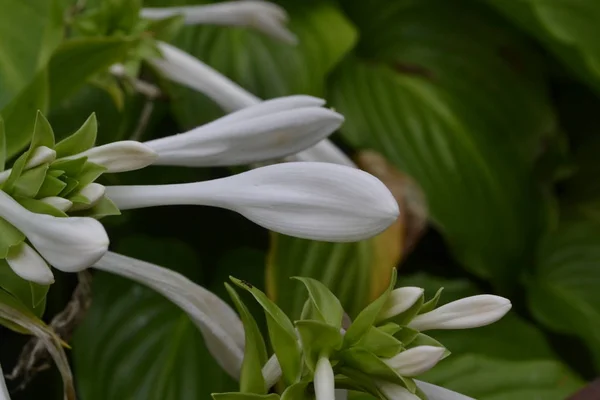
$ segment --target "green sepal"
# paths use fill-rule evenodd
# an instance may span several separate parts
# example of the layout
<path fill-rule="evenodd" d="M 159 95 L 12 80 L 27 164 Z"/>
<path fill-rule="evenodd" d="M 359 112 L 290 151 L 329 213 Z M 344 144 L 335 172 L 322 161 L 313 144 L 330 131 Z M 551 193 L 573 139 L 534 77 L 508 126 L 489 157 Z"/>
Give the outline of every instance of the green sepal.
<path fill-rule="evenodd" d="M 323 284 L 317 280 L 311 278 L 299 277 L 292 277 L 291 279 L 297 280 L 303 283 L 308 291 L 310 299 L 313 305 L 313 308 L 321 321 L 325 323 L 333 326 L 339 330 L 341 326 L 344 310 L 338 298 Z"/>
<path fill-rule="evenodd" d="M 50 124 L 44 115 L 38 110 L 35 121 L 33 134 L 30 146 L 31 150 L 38 148 L 36 147 L 44 146 L 53 149 L 55 145 L 55 138 L 53 130 Z"/>
<path fill-rule="evenodd" d="M 438 290 L 432 299 L 431 299 L 422 305 L 418 313 L 418 314 L 422 314 L 434 310 L 438 303 L 444 288 L 442 287 L 438 289 Z"/>
<path fill-rule="evenodd" d="M 225 283 L 225 287 L 231 298 L 239 314 L 243 324 L 245 336 L 244 356 L 240 376 L 240 391 L 245 393 L 266 394 L 267 390 L 264 378 L 262 374 L 262 368 L 267 361 L 267 351 L 264 339 L 255 320 L 234 289 L 229 284 Z"/>
<path fill-rule="evenodd" d="M 109 216 L 117 215 L 121 215 L 119 208 L 108 197 L 104 196 L 93 206 L 84 210 L 76 211 L 70 214 L 74 216 L 91 217 L 97 219 Z"/>
<path fill-rule="evenodd" d="M 310 320 L 296 321 L 295 325 L 298 330 L 301 340 L 304 353 L 305 361 L 310 370 L 314 372 L 316 364 L 320 357 L 330 357 L 333 353 L 338 351 L 342 348 L 343 338 L 340 329 L 320 321 Z"/>
<path fill-rule="evenodd" d="M 27 197 L 15 196 L 15 200 L 25 208 L 34 213 L 51 215 L 57 217 L 67 217 L 67 214 L 60 210 L 40 200 L 29 198 Z"/>
<path fill-rule="evenodd" d="M 51 169 L 47 174 L 37 194 L 36 198 L 41 198 L 57 196 L 63 191 L 67 184 L 61 180 L 51 175 Z"/>
<path fill-rule="evenodd" d="M 394 356 L 404 349 L 404 344 L 390 334 L 376 327 L 372 327 L 363 338 L 358 342 L 357 346 L 362 347 L 380 357 L 389 358 Z"/>
<path fill-rule="evenodd" d="M 0 217 L 0 259 L 3 259 L 7 257 L 10 248 L 19 244 L 25 240 L 25 235 L 6 220 Z"/>
<path fill-rule="evenodd" d="M 106 167 L 90 162 L 86 162 L 83 167 L 79 174 L 73 177 L 77 179 L 81 188 L 82 188 L 93 182 L 104 173 L 107 169 Z"/>
<path fill-rule="evenodd" d="M 29 158 L 30 150 L 28 150 L 20 156 L 14 163 L 12 167 L 11 172 L 9 176 L 6 181 L 2 185 L 2 190 L 9 194 L 13 194 L 14 187 L 17 180 L 20 177 Z"/>
<path fill-rule="evenodd" d="M 302 369 L 302 355 L 293 324 L 281 309 L 273 302 L 261 291 L 247 282 L 231 277 L 230 280 L 237 286 L 251 293 L 264 310 L 266 316 L 269 335 L 271 343 L 281 366 L 284 379 L 288 385 L 295 383 L 299 380 Z"/>
<path fill-rule="evenodd" d="M 4 291 L 12 296 L 25 308 L 31 313 L 39 317 L 42 315 L 45 309 L 45 299 L 49 286 L 43 285 L 32 284 L 28 281 L 20 277 L 11 269 L 6 260 L 0 260 L 0 288 Z M 11 251 L 19 251 L 20 244 L 11 248 Z"/>
<path fill-rule="evenodd" d="M 184 26 L 184 17 L 180 15 L 169 17 L 163 19 L 157 20 L 150 20 L 146 21 L 145 30 L 151 33 L 155 40 L 167 41 L 168 42 L 175 38 L 178 33 Z"/>
<path fill-rule="evenodd" d="M 396 283 L 397 275 L 395 267 L 392 271 L 392 275 L 389 286 L 383 294 L 364 309 L 359 314 L 348 329 L 344 337 L 344 347 L 349 347 L 355 344 L 362 339 L 362 338 L 374 324 L 379 313 L 380 313 Z"/>
<path fill-rule="evenodd" d="M 394 338 L 395 337 L 403 343 L 405 347 L 408 347 L 415 339 L 420 333 L 420 332 L 414 329 L 404 326 L 398 332 L 394 334 Z"/>
<path fill-rule="evenodd" d="M 64 173 L 58 176 L 65 174 L 71 177 L 76 178 L 81 172 L 84 166 L 87 161 L 87 157 L 79 157 L 72 159 L 63 159 L 55 160 L 50 166 L 50 171 L 56 170 L 60 170 Z"/>
<path fill-rule="evenodd" d="M 15 181 L 14 188 L 12 194 L 13 196 L 36 197 L 44 182 L 48 169 L 48 164 L 43 164 L 26 171 Z"/>
<path fill-rule="evenodd" d="M 75 179 L 68 176 L 64 176 L 60 178 L 66 183 L 66 184 L 65 188 L 60 192 L 59 197 L 67 198 L 67 196 L 73 192 L 79 185 L 79 181 Z"/>
<path fill-rule="evenodd" d="M 309 382 L 303 381 L 297 383 L 287 387 L 281 396 L 281 400 L 310 400 L 315 399 L 313 395 L 307 391 L 308 383 Z"/>
<path fill-rule="evenodd" d="M 4 121 L 0 115 L 0 172 L 4 171 L 5 167 L 6 159 L 6 137 L 5 126 Z"/>
<path fill-rule="evenodd" d="M 410 344 L 407 348 L 413 348 L 419 346 L 431 346 L 443 348 L 445 349 L 444 356 L 443 354 L 442 359 L 448 357 L 451 353 L 445 346 L 438 341 L 429 336 L 422 333 L 419 333 Z"/>
<path fill-rule="evenodd" d="M 97 132 L 97 121 L 95 113 L 92 113 L 88 119 L 84 123 L 74 134 L 64 139 L 55 146 L 55 150 L 57 154 L 57 158 L 62 158 L 78 154 L 92 148 L 95 144 Z"/>

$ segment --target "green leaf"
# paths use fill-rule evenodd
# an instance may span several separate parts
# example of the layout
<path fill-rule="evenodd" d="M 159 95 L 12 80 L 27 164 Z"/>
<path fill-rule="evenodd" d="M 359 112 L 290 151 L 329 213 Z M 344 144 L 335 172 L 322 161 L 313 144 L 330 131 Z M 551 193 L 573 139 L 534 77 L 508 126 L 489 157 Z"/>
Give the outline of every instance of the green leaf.
<path fill-rule="evenodd" d="M 104 195 L 93 207 L 80 211 L 76 211 L 70 214 L 74 216 L 81 216 L 90 217 L 98 219 L 103 218 L 109 216 L 122 215 L 119 209 L 114 203 L 114 202 Z"/>
<path fill-rule="evenodd" d="M 3 0 L 1 5 L 2 11 L 0 18 L 0 47 L 2 51 L 0 57 L 0 110 L 18 96 L 21 91 L 27 87 L 34 78 L 39 69 L 45 65 L 52 52 L 60 42 L 62 35 L 62 26 L 63 22 L 62 13 L 57 0 L 33 0 L 26 2 L 15 0 Z"/>
<path fill-rule="evenodd" d="M 306 320 L 304 321 L 297 321 L 295 325 L 298 330 L 302 343 L 302 347 L 304 354 L 305 361 L 311 371 L 315 371 L 316 365 L 320 357 L 328 357 L 335 352 L 342 348 L 343 338 L 339 329 L 320 321 Z"/>
<path fill-rule="evenodd" d="M 25 240 L 25 235 L 12 225 L 2 218 L 0 218 L 0 259 L 4 259 L 8 254 L 10 247 L 17 245 Z"/>
<path fill-rule="evenodd" d="M 263 308 L 267 317 L 267 324 L 271 343 L 282 369 L 284 379 L 290 384 L 296 383 L 300 377 L 302 361 L 301 352 L 297 339 L 294 327 L 290 320 L 278 306 L 274 303 L 260 290 L 248 283 L 232 277 L 230 277 L 231 281 L 239 287 L 251 293 L 257 301 Z"/>
<path fill-rule="evenodd" d="M 78 157 L 80 158 L 68 159 L 69 160 L 61 159 L 55 160 L 51 165 L 51 170 L 56 170 L 61 171 L 65 174 L 72 177 L 77 177 L 81 172 L 84 166 L 87 161 L 87 157 Z M 58 175 L 61 176 L 62 174 Z"/>
<path fill-rule="evenodd" d="M 216 363 L 206 348 L 201 334 L 184 312 L 150 289 L 133 284 L 129 281 L 102 273 L 95 273 L 93 283 L 94 301 L 82 324 L 78 328 L 73 339 L 73 352 L 79 396 L 87 400 L 126 399 L 137 400 L 194 399 L 208 399 L 212 392 L 236 390 L 237 385 Z M 188 252 L 177 251 L 165 252 L 169 247 L 153 246 L 162 252 L 161 258 L 168 254 L 172 264 L 185 263 L 192 261 L 185 256 Z M 144 241 L 142 249 L 150 247 L 148 241 Z M 170 250 L 182 250 L 178 247 Z"/>
<path fill-rule="evenodd" d="M 79 182 L 79 184 L 82 188 L 89 184 L 93 182 L 104 173 L 107 169 L 106 167 L 90 162 L 86 162 L 80 174 L 76 177 Z"/>
<path fill-rule="evenodd" d="M 42 185 L 45 180 L 49 165 L 47 164 L 44 164 L 28 170 L 21 174 L 19 178 L 15 181 L 14 188 L 12 192 L 13 196 L 20 196 L 33 198 L 37 195 Z"/>
<path fill-rule="evenodd" d="M 94 146 L 96 140 L 97 130 L 97 120 L 94 112 L 75 133 L 56 144 L 55 149 L 57 154 L 57 158 L 61 158 L 78 154 L 91 148 Z M 62 167 L 58 167 L 56 168 L 63 169 Z"/>
<path fill-rule="evenodd" d="M 437 291 L 433 298 L 422 305 L 419 311 L 419 314 L 422 314 L 431 311 L 435 309 L 440 299 L 442 293 L 444 289 L 445 288 L 441 287 Z"/>
<path fill-rule="evenodd" d="M 557 362 L 553 361 L 505 361 L 495 360 L 482 356 L 467 355 L 458 357 L 451 357 L 441 362 L 434 368 L 420 377 L 426 381 L 480 400 L 530 400 L 536 398 L 547 400 L 564 400 L 574 393 L 582 384 L 581 380 L 574 376 Z"/>
<path fill-rule="evenodd" d="M 600 28 L 597 23 L 600 16 L 600 4 L 594 0 L 583 0 L 574 2 L 567 0 L 556 0 L 550 3 L 531 0 L 524 0 L 516 2 L 507 2 L 500 0 L 484 0 L 533 35 L 549 50 L 581 78 L 586 81 L 597 90 L 600 90 L 600 49 L 595 39 L 600 35 Z"/>
<path fill-rule="evenodd" d="M 151 32 L 153 37 L 157 40 L 166 41 L 168 42 L 175 38 L 177 34 L 184 26 L 184 18 L 180 15 L 175 16 L 157 20 L 151 20 L 147 22 L 146 31 Z"/>
<path fill-rule="evenodd" d="M 234 392 L 230 393 L 215 393 L 211 395 L 214 400 L 261 400 L 259 399 L 268 400 L 278 400 L 280 397 L 276 394 L 267 394 L 261 395 L 249 393 L 239 393 Z"/>
<path fill-rule="evenodd" d="M 313 397 L 308 393 L 307 394 L 307 389 L 308 383 L 304 382 L 299 382 L 287 387 L 281 396 L 281 400 L 312 400 Z"/>
<path fill-rule="evenodd" d="M 37 213 L 51 215 L 57 217 L 67 217 L 67 214 L 60 210 L 46 203 L 39 200 L 23 197 L 16 196 L 15 199 L 25 208 L 32 212 Z"/>
<path fill-rule="evenodd" d="M 403 343 L 394 337 L 392 333 L 387 333 L 382 329 L 375 327 L 371 327 L 371 328 L 356 345 L 364 348 L 379 357 L 390 358 L 399 353 L 404 347 Z"/>
<path fill-rule="evenodd" d="M 598 222 L 585 219 L 564 221 L 555 232 L 548 235 L 540 245 L 535 273 L 528 282 L 529 307 L 536 318 L 545 325 L 554 330 L 579 336 L 585 340 L 592 351 L 596 365 L 600 365 L 600 294 L 597 283 L 600 278 L 600 226 Z"/>
<path fill-rule="evenodd" d="M 307 1 L 285 5 L 291 17 L 289 27 L 298 37 L 299 42 L 297 46 L 282 43 L 255 31 L 228 27 L 194 26 L 185 26 L 175 43 L 176 46 L 190 53 L 241 85 L 250 92 L 262 98 L 270 98 L 298 93 L 323 96 L 324 92 L 324 78 L 353 46 L 357 36 L 357 32 L 349 21 L 336 6 L 328 2 L 316 1 Z M 194 127 L 206 121 L 207 116 L 221 115 L 220 111 L 200 93 L 179 87 L 172 87 L 173 100 L 172 109 L 180 124 L 186 127 Z M 197 109 L 210 110 L 210 114 L 199 115 Z"/>
<path fill-rule="evenodd" d="M 356 318 L 348 329 L 344 337 L 344 346 L 350 346 L 360 341 L 369 331 L 374 324 L 378 315 L 388 298 L 395 285 L 397 277 L 397 273 L 394 268 L 392 271 L 392 277 L 388 289 L 378 298 L 366 307 Z"/>
<path fill-rule="evenodd" d="M 0 171 L 4 171 L 5 167 L 6 159 L 6 135 L 4 121 L 2 117 L 0 115 Z"/>
<path fill-rule="evenodd" d="M 6 130 L 6 154 L 8 158 L 15 156 L 29 144 L 34 126 L 35 116 L 38 111 L 46 112 L 49 106 L 49 98 L 48 75 L 46 70 L 42 70 L 36 76 L 15 98 L 0 111 L 0 113 L 5 122 Z"/>
<path fill-rule="evenodd" d="M 317 280 L 311 278 L 297 277 L 292 278 L 298 280 L 305 285 L 308 291 L 310 299 L 314 305 L 314 309 L 318 314 L 323 322 L 333 326 L 339 330 L 341 326 L 344 311 L 338 299 L 327 287 Z"/>
<path fill-rule="evenodd" d="M 0 260 L 0 288 L 9 293 L 16 299 L 32 314 L 38 317 L 42 316 L 45 310 L 45 299 L 49 286 L 36 285 L 16 275 L 5 260 Z M 18 245 L 13 247 L 15 249 Z"/>
<path fill-rule="evenodd" d="M 42 113 L 38 110 L 35 121 L 34 125 L 33 134 L 30 147 L 34 149 L 40 146 L 45 146 L 53 150 L 55 144 L 54 135 L 53 129 L 48 121 Z"/>
<path fill-rule="evenodd" d="M 113 37 L 88 37 L 86 38 L 75 38 L 64 41 L 53 55 L 48 66 L 51 104 L 56 105 L 74 93 L 96 74 L 106 70 L 112 65 L 124 59 L 133 42 L 128 39 Z"/>
<path fill-rule="evenodd" d="M 393 7 L 371 7 L 363 13 L 372 19 L 364 24 L 372 31 L 360 36 L 365 41 L 359 52 L 365 59 L 349 59 L 340 66 L 329 83 L 331 104 L 347 118 L 340 132 L 350 144 L 359 149 L 372 149 L 382 154 L 395 166 L 415 179 L 426 195 L 432 220 L 445 238 L 459 261 L 471 271 L 510 289 L 514 275 L 529 260 L 543 222 L 541 199 L 532 171 L 542 137 L 556 129 L 555 120 L 536 59 L 521 37 L 506 28 L 502 22 L 466 2 L 461 2 L 459 6 L 446 2 L 429 1 L 425 2 L 404 2 Z M 505 53 L 513 55 L 520 61 L 517 67 Z"/>
<path fill-rule="evenodd" d="M 42 198 L 56 196 L 68 185 L 66 183 L 55 177 L 51 176 L 52 169 L 51 171 L 50 169 L 46 175 L 45 179 L 40 188 L 37 195 L 38 198 Z"/>
<path fill-rule="evenodd" d="M 72 178 L 68 176 L 64 176 L 66 177 L 62 177 L 62 178 L 66 184 L 65 188 L 60 192 L 59 196 L 61 197 L 65 197 L 65 198 L 69 195 L 79 186 L 79 182 L 75 179 Z"/>
<path fill-rule="evenodd" d="M 262 374 L 262 368 L 267 360 L 267 352 L 264 340 L 257 324 L 247 308 L 242 301 L 237 293 L 229 284 L 225 283 L 225 286 L 232 299 L 244 326 L 245 338 L 244 356 L 240 378 L 240 391 L 245 392 L 259 394 L 266 394 L 266 386 L 264 378 Z"/>

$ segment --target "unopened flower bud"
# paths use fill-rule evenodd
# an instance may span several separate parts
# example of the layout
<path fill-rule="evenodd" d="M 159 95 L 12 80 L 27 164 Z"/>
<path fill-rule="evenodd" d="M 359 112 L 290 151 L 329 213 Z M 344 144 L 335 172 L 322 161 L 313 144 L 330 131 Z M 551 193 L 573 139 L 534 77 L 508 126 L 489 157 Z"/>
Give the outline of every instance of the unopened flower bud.
<path fill-rule="evenodd" d="M 413 377 L 421 374 L 427 371 L 433 367 L 443 358 L 445 351 L 443 347 L 430 346 L 424 345 L 423 346 L 419 346 L 403 351 L 391 358 L 383 360 L 387 365 L 396 370 L 398 374 L 402 376 Z"/>
<path fill-rule="evenodd" d="M 16 274 L 25 280 L 37 283 L 41 285 L 48 285 L 54 283 L 54 277 L 52 271 L 44 260 L 35 250 L 25 243 L 21 243 L 14 248 L 11 248 L 6 258 L 7 263 Z"/>

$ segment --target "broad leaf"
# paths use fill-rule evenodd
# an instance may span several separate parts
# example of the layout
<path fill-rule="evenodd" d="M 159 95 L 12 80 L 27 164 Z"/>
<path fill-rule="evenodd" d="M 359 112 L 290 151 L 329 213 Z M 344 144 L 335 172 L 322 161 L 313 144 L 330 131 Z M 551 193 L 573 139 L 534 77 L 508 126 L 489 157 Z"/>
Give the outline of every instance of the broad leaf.
<path fill-rule="evenodd" d="M 293 278 L 303 283 L 306 287 L 315 310 L 318 314 L 321 320 L 326 323 L 333 326 L 339 330 L 341 327 L 342 319 L 344 311 L 337 297 L 324 285 L 315 279 L 302 277 L 295 277 Z"/>
<path fill-rule="evenodd" d="M 304 320 L 306 321 L 297 321 L 296 324 L 302 343 L 302 347 L 305 361 L 310 369 L 314 372 L 319 358 L 324 357 L 328 357 L 336 351 L 341 350 L 343 339 L 339 329 L 320 321 Z"/>

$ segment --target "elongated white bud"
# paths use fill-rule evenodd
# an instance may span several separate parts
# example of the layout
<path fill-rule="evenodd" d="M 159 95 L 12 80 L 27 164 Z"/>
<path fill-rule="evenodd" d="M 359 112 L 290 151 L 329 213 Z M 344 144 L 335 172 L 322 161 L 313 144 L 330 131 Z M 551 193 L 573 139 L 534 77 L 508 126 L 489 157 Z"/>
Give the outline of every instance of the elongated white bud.
<path fill-rule="evenodd" d="M 106 189 L 103 185 L 96 183 L 90 183 L 80 190 L 77 194 L 84 197 L 88 200 L 89 204 L 76 204 L 72 207 L 71 207 L 70 211 L 75 211 L 87 209 L 93 206 L 104 196 Z"/>
<path fill-rule="evenodd" d="M 31 243 L 44 259 L 56 268 L 66 272 L 76 272 L 88 267 L 96 261 L 107 251 L 109 240 L 103 226 L 97 221 L 91 218 L 77 217 L 61 218 L 43 214 L 34 213 L 24 208 L 5 192 L 0 191 L 0 216 L 24 233 Z"/>
<path fill-rule="evenodd" d="M 400 385 L 385 381 L 381 380 L 377 380 L 375 383 L 377 387 L 385 397 L 388 400 L 421 400 L 419 397 Z"/>
<path fill-rule="evenodd" d="M 107 168 L 107 173 L 112 173 L 123 172 L 141 169 L 153 163 L 158 156 L 153 150 L 144 144 L 136 141 L 128 141 L 115 142 L 92 148 L 83 152 L 63 159 L 73 159 L 83 157 L 87 157 L 88 161 L 102 166 Z"/>
<path fill-rule="evenodd" d="M 383 360 L 386 364 L 397 371 L 402 376 L 413 377 L 421 374 L 427 371 L 433 367 L 443 358 L 445 351 L 444 347 L 428 346 L 418 346 L 404 351 L 391 358 Z"/>
<path fill-rule="evenodd" d="M 426 395 L 428 400 L 475 400 L 475 399 L 447 389 L 439 386 L 417 380 L 415 382 L 420 390 Z"/>
<path fill-rule="evenodd" d="M 182 275 L 169 269 L 114 253 L 109 252 L 92 267 L 131 279 L 152 288 L 166 297 L 186 312 L 203 334 L 207 347 L 220 366 L 233 377 L 239 379 L 244 351 L 244 334 L 243 325 L 236 313 L 232 310 L 230 306 L 213 293 L 194 283 Z"/>
<path fill-rule="evenodd" d="M 344 119 L 341 115 L 325 108 L 311 105 L 289 109 L 291 105 L 303 103 L 316 103 L 320 100 L 304 96 L 298 97 L 292 99 L 282 98 L 258 104 L 229 115 L 214 122 L 194 129 L 188 132 L 147 142 L 145 144 L 159 154 L 155 165 L 170 165 L 195 167 L 202 166 L 219 166 L 248 164 L 282 158 L 312 146 L 331 134 L 340 126 Z"/>
<path fill-rule="evenodd" d="M 416 287 L 401 287 L 393 290 L 390 295 L 380 313 L 377 320 L 381 321 L 393 317 L 406 311 L 416 303 L 424 294 L 424 289 Z"/>
<path fill-rule="evenodd" d="M 10 396 L 7 389 L 5 381 L 3 372 L 1 366 L 0 367 L 0 400 L 10 400 Z"/>
<path fill-rule="evenodd" d="M 64 212 L 68 211 L 72 206 L 74 204 L 69 200 L 61 197 L 55 196 L 50 196 L 52 197 L 47 197 L 40 200 L 41 201 L 52 206 L 57 209 Z"/>
<path fill-rule="evenodd" d="M 6 259 L 7 263 L 16 274 L 25 280 L 37 283 L 41 285 L 48 285 L 54 283 L 54 277 L 52 271 L 44 260 L 35 250 L 25 243 L 21 243 L 15 248 L 11 248 Z"/>
<path fill-rule="evenodd" d="M 144 8 L 141 12 L 141 17 L 149 19 L 160 19 L 177 15 L 183 15 L 186 24 L 209 24 L 251 27 L 272 37 L 287 43 L 294 44 L 298 42 L 295 36 L 284 26 L 288 20 L 288 16 L 284 9 L 277 5 L 266 1 L 231 1 L 207 5 L 160 8 Z"/>
<path fill-rule="evenodd" d="M 478 295 L 459 300 L 449 303 L 427 313 L 417 316 L 409 323 L 409 327 L 421 331 L 436 329 L 465 329 L 478 327 L 488 325 L 500 319 L 511 309 L 511 302 L 507 299 L 499 296 L 489 295 Z"/>
<path fill-rule="evenodd" d="M 397 219 L 399 212 L 397 202 L 384 184 L 368 173 L 355 169 L 327 163 L 308 163 L 300 162 L 267 166 L 222 179 L 188 184 L 149 186 L 108 186 L 106 194 L 121 210 L 164 205 L 206 205 L 226 208 L 237 212 L 267 229 L 293 236 L 318 240 L 341 242 L 362 240 L 380 233 Z"/>
<path fill-rule="evenodd" d="M 331 400 L 335 399 L 335 385 L 333 369 L 328 358 L 326 357 L 321 357 L 317 362 L 314 377 L 314 384 L 316 400 Z"/>
<path fill-rule="evenodd" d="M 29 157 L 29 159 L 25 165 L 24 170 L 34 168 L 42 164 L 46 163 L 50 163 L 55 160 L 56 156 L 56 151 L 45 146 L 40 146 L 35 148 L 32 153 Z M 7 169 L 7 170 L 0 172 L 0 184 L 6 181 L 10 175 L 13 169 Z"/>
<path fill-rule="evenodd" d="M 281 366 L 275 354 L 273 354 L 266 362 L 262 369 L 262 374 L 265 381 L 265 385 L 267 389 L 272 387 L 278 382 L 282 375 L 282 371 Z"/>

